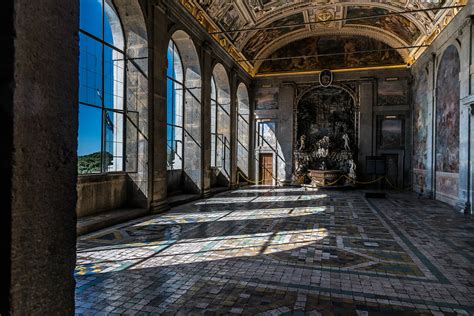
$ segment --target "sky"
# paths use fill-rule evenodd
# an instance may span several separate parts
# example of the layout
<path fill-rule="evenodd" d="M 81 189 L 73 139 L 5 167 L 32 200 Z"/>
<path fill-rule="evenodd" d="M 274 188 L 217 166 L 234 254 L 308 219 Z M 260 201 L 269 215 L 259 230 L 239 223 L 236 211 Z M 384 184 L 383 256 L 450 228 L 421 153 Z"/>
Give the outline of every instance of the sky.
<path fill-rule="evenodd" d="M 79 96 L 80 101 L 99 106 L 101 106 L 101 98 L 108 93 L 102 92 L 102 68 L 101 64 L 102 48 L 101 44 L 83 34 L 80 34 L 80 60 L 79 79 L 80 83 Z M 79 116 L 78 155 L 80 156 L 100 151 L 101 147 L 101 127 L 102 113 L 101 109 L 79 104 Z M 110 27 L 108 27 L 108 20 L 105 16 L 105 28 L 102 27 L 102 0 L 81 0 L 80 5 L 80 28 L 112 44 L 112 35 Z M 104 60 L 107 62 L 112 60 L 112 51 L 109 49 L 104 49 Z M 105 86 L 112 86 L 112 78 L 109 78 L 104 81 Z M 113 99 L 110 96 L 105 98 L 106 101 Z M 104 33 L 102 36 L 102 28 Z M 111 89 L 109 87 L 106 92 Z"/>

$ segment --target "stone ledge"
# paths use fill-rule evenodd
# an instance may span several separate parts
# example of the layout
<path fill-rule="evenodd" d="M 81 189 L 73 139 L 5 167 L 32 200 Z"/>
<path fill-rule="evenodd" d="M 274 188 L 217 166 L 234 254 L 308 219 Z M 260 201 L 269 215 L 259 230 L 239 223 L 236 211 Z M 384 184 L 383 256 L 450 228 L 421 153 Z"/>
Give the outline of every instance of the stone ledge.
<path fill-rule="evenodd" d="M 78 219 L 76 229 L 76 233 L 78 236 L 86 234 L 108 227 L 141 217 L 149 214 L 149 211 L 146 209 L 117 209 L 109 211 L 103 212 L 95 215 L 87 216 Z"/>

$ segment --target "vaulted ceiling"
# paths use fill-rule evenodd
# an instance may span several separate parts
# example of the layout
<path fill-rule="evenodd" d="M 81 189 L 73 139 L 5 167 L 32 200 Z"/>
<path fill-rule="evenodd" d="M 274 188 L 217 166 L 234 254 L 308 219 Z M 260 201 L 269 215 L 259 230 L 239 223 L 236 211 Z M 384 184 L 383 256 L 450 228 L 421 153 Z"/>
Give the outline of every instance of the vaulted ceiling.
<path fill-rule="evenodd" d="M 423 50 L 423 45 L 428 45 L 461 8 L 437 9 L 465 4 L 466 0 L 297 0 L 293 1 L 283 0 L 181 0 L 182 5 L 192 6 L 201 12 L 213 27 L 207 29 L 214 37 L 232 48 L 234 57 L 247 65 L 254 73 L 274 70 L 270 59 L 277 61 L 279 66 L 304 69 L 305 65 L 294 59 L 303 56 L 315 56 L 311 65 L 320 68 L 329 61 L 341 66 L 371 66 L 381 59 L 381 65 L 393 63 L 403 63 L 410 64 Z M 368 63 L 357 63 L 357 59 L 367 58 Z M 348 58 L 349 53 L 358 54 Z M 331 51 L 336 54 L 330 57 Z M 317 58 L 319 54 L 323 59 Z"/>

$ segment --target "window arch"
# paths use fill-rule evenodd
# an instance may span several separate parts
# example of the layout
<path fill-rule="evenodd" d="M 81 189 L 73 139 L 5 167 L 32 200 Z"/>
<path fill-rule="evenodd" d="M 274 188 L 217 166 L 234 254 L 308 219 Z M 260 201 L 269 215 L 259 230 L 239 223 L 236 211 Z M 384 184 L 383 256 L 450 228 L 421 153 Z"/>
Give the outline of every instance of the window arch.
<path fill-rule="evenodd" d="M 168 180 L 168 192 L 179 188 L 189 192 L 199 192 L 202 185 L 201 149 L 202 151 L 201 136 L 201 73 L 199 57 L 193 42 L 189 35 L 183 31 L 177 30 L 171 37 L 168 50 L 167 95 L 167 147 L 168 161 L 167 166 L 168 170 L 176 170 Z M 178 184 L 172 179 L 179 178 L 182 183 Z"/>
<path fill-rule="evenodd" d="M 226 71 L 222 64 L 216 64 L 213 71 L 211 87 L 211 162 L 211 166 L 214 167 L 220 168 L 228 179 L 230 176 L 231 149 L 230 140 L 231 135 L 230 112 L 231 104 L 229 79 Z"/>
<path fill-rule="evenodd" d="M 124 128 L 125 120 L 124 115 L 125 75 L 125 44 L 124 35 L 119 17 L 112 3 L 108 0 L 81 0 L 79 43 L 80 50 L 79 71 L 79 99 L 78 170 L 79 174 L 124 171 Z"/>
<path fill-rule="evenodd" d="M 245 174 L 248 176 L 249 146 L 250 139 L 249 124 L 250 115 L 249 100 L 248 91 L 246 85 L 242 83 L 238 86 L 237 95 L 238 106 L 237 109 L 237 163 L 238 168 Z"/>
<path fill-rule="evenodd" d="M 167 79 L 167 166 L 169 170 L 175 170 L 182 169 L 183 165 L 183 107 L 184 97 L 183 66 L 179 52 L 173 40 L 171 40 L 168 47 L 167 58 L 168 58 Z"/>

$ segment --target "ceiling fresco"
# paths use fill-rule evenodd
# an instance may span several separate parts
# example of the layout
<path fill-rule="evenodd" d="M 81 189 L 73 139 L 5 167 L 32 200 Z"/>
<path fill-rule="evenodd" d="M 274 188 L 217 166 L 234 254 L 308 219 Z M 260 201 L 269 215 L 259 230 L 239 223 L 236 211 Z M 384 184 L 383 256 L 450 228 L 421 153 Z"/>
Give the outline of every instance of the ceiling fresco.
<path fill-rule="evenodd" d="M 399 65 L 404 63 L 402 57 L 395 51 L 391 50 L 387 44 L 381 42 L 365 36 L 339 36 L 331 35 L 327 36 L 310 37 L 292 42 L 270 55 L 273 60 L 264 61 L 259 68 L 259 73 L 264 73 L 285 72 L 289 70 L 296 71 L 311 71 L 323 69 L 333 69 L 360 68 Z M 298 57 L 302 55 L 307 57 Z"/>
<path fill-rule="evenodd" d="M 419 46 L 430 44 L 461 8 L 436 9 L 440 7 L 463 5 L 468 0 L 296 0 L 292 1 L 286 0 L 179 0 L 183 5 L 193 12 L 198 21 L 204 16 L 213 27 L 209 33 L 234 56 L 249 73 L 254 74 L 261 72 L 263 67 L 272 64 L 266 60 L 287 53 L 291 43 L 310 38 L 325 36 L 341 36 L 347 42 L 349 37 L 354 37 L 357 49 L 367 50 L 361 46 L 361 36 L 371 39 L 370 43 L 398 49 L 391 54 L 390 60 L 395 60 L 392 55 L 397 51 L 402 64 L 410 64 L 420 55 L 424 48 Z M 285 64 L 293 65 L 292 61 L 285 60 Z M 400 14 L 400 12 L 419 11 Z M 365 59 L 371 60 L 373 54 Z"/>

